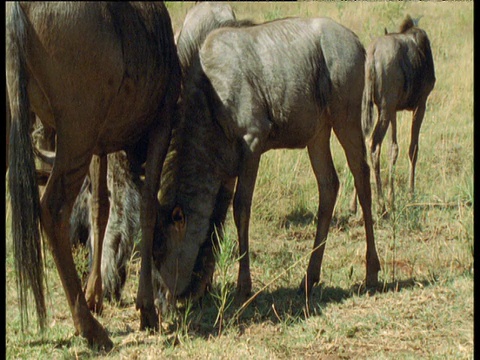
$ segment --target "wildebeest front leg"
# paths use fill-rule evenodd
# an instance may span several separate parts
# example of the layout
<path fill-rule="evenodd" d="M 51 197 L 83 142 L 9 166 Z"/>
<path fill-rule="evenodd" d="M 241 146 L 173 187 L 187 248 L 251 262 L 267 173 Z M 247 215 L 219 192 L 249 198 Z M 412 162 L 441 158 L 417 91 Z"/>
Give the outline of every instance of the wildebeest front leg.
<path fill-rule="evenodd" d="M 248 237 L 249 223 L 253 193 L 259 165 L 260 157 L 259 153 L 252 153 L 247 150 L 242 162 L 235 193 L 233 206 L 234 212 L 234 218 L 237 230 L 239 242 L 239 270 L 237 282 L 237 300 L 240 304 L 246 301 L 251 292 L 252 284 L 250 271 Z"/>
<path fill-rule="evenodd" d="M 413 197 L 414 193 L 415 169 L 417 160 L 418 152 L 418 146 L 420 129 L 421 127 L 425 112 L 426 104 L 426 99 L 423 99 L 413 113 L 412 125 L 411 132 L 411 138 L 409 150 L 410 167 L 409 186 L 410 196 Z"/>
<path fill-rule="evenodd" d="M 91 270 L 85 290 L 85 295 L 89 309 L 97 313 L 101 313 L 103 305 L 103 295 L 101 269 L 101 263 L 104 237 L 109 215 L 109 206 L 107 182 L 107 155 L 100 156 L 93 156 L 90 166 L 90 173 L 92 194 L 91 199 L 91 215 L 93 250 L 93 262 Z"/>
<path fill-rule="evenodd" d="M 307 299 L 310 299 L 312 287 L 319 282 L 322 263 L 327 236 L 339 187 L 339 181 L 334 167 L 330 149 L 330 140 L 331 128 L 326 128 L 320 132 L 318 136 L 307 146 L 311 164 L 317 181 L 319 195 L 318 218 L 317 229 L 313 249 L 309 262 L 306 274 L 300 286 L 300 290 L 306 294 Z"/>
<path fill-rule="evenodd" d="M 154 303 L 152 276 L 152 259 L 154 228 L 156 219 L 156 211 L 157 193 L 164 160 L 168 149 L 171 132 L 171 128 L 170 121 L 165 121 L 150 132 L 147 157 L 145 167 L 145 183 L 142 189 L 142 200 L 140 214 L 141 229 L 142 233 L 141 250 L 141 267 L 139 284 L 136 302 L 136 309 L 141 311 L 140 329 L 144 330 L 148 328 L 158 330 L 159 326 L 158 321 L 158 317 Z"/>

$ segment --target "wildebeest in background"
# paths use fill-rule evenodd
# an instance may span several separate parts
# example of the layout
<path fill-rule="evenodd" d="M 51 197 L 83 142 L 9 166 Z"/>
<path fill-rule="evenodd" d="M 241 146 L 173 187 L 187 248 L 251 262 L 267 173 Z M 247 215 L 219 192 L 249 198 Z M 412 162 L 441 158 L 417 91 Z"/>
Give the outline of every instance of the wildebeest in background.
<path fill-rule="evenodd" d="M 205 39 L 212 30 L 227 26 L 238 27 L 245 26 L 254 24 L 249 20 L 237 20 L 235 13 L 229 4 L 225 4 L 213 2 L 200 2 L 193 7 L 187 12 L 176 42 L 178 54 L 182 69 L 182 71 L 185 76 L 192 65 L 197 59 L 199 50 Z"/>
<path fill-rule="evenodd" d="M 224 23 L 237 20 L 233 11 L 230 5 L 212 2 L 201 2 L 190 9 L 186 15 L 182 27 L 176 40 L 178 54 L 182 69 L 183 74 L 186 74 L 194 60 L 198 56 L 198 52 L 206 37 L 211 30 L 221 27 Z"/>
<path fill-rule="evenodd" d="M 377 106 L 378 118 L 371 139 L 371 156 L 377 190 L 377 200 L 382 214 L 386 211 L 382 188 L 382 183 L 380 173 L 380 160 L 381 144 L 390 123 L 391 125 L 391 136 L 390 161 L 388 184 L 388 199 L 390 207 L 394 206 L 394 168 L 398 155 L 396 112 L 402 110 L 413 111 L 409 157 L 410 161 L 409 192 L 413 197 L 414 191 L 415 167 L 417 162 L 419 134 L 425 112 L 427 99 L 435 84 L 435 75 L 433 58 L 429 40 L 425 31 L 417 27 L 411 17 L 407 16 L 400 27 L 399 33 L 389 33 L 374 40 L 368 48 L 365 66 L 365 90 L 363 102 L 363 123 L 365 135 L 370 133 L 373 123 L 373 104 Z"/>
<path fill-rule="evenodd" d="M 121 297 L 121 292 L 126 281 L 128 261 L 131 257 L 134 246 L 134 241 L 139 231 L 140 223 L 141 188 L 142 184 L 138 171 L 132 171 L 129 165 L 126 153 L 122 151 L 109 154 L 108 159 L 108 186 L 110 190 L 110 210 L 108 222 L 105 233 L 102 256 L 101 269 L 103 287 L 105 296 L 110 300 L 114 300 L 119 301 Z"/>
<path fill-rule="evenodd" d="M 380 265 L 375 246 L 371 209 L 371 194 L 365 144 L 361 124 L 361 106 L 364 83 L 365 50 L 355 34 L 332 20 L 324 18 L 314 19 L 291 18 L 245 28 L 223 28 L 210 32 L 200 51 L 199 59 L 185 79 L 182 115 L 179 127 L 174 130 L 162 177 L 160 200 L 161 241 L 154 243 L 154 260 L 167 290 L 166 299 L 187 296 L 199 296 L 195 293 L 198 276 L 202 277 L 201 261 L 205 244 L 211 237 L 214 224 L 224 217 L 237 179 L 233 206 L 241 256 L 237 287 L 239 300 L 245 299 L 251 290 L 251 281 L 248 248 L 248 230 L 252 198 L 261 155 L 270 149 L 307 147 L 320 194 L 317 231 L 308 269 L 300 287 L 310 296 L 312 286 L 320 280 L 320 273 L 325 244 L 339 185 L 330 150 L 330 137 L 332 128 L 344 149 L 354 178 L 364 216 L 367 243 L 366 282 L 369 287 L 377 284 Z"/>
<path fill-rule="evenodd" d="M 72 245 L 83 244 L 89 247 L 90 276 L 96 277 L 101 276 L 103 293 L 91 294 L 94 298 L 103 296 L 109 300 L 121 301 L 121 293 L 126 281 L 128 261 L 132 256 L 134 241 L 140 229 L 141 180 L 140 173 L 131 169 L 125 151 L 119 151 L 108 155 L 108 165 L 107 180 L 109 205 L 108 220 L 105 231 L 102 251 L 98 255 L 102 256 L 100 269 L 93 269 L 93 259 L 97 251 L 95 244 L 91 241 L 92 223 L 90 207 L 91 207 L 91 186 L 89 177 L 87 177 L 74 204 L 70 221 L 70 238 Z"/>
<path fill-rule="evenodd" d="M 124 149 L 132 165 L 146 160 L 145 183 L 142 189 L 141 221 L 142 233 L 142 264 L 136 305 L 141 312 L 141 327 L 158 327 L 158 321 L 153 300 L 151 260 L 156 200 L 156 193 L 171 133 L 171 115 L 180 91 L 180 68 L 174 42 L 170 18 L 164 3 L 81 3 L 7 3 L 6 42 L 6 71 L 12 118 L 9 158 L 9 186 L 12 208 L 12 233 L 21 311 L 25 314 L 27 286 L 32 288 L 41 327 L 45 327 L 46 313 L 43 289 L 43 269 L 39 226 L 40 220 L 47 236 L 66 295 L 76 329 L 90 344 L 109 349 L 113 345 L 106 331 L 90 312 L 73 262 L 68 235 L 69 220 L 72 206 L 90 166 L 92 173 L 92 195 L 94 199 L 102 199 L 97 192 L 106 190 L 106 182 L 98 185 L 98 179 L 107 179 L 99 175 L 106 172 L 106 154 Z M 57 136 L 56 160 L 40 204 L 30 133 L 30 109 L 46 124 L 54 128 Z M 93 201 L 92 212 L 105 211 L 106 204 Z M 148 141 L 148 150 L 140 153 L 136 144 Z M 99 155 L 99 160 L 90 165 L 93 153 Z M 106 224 L 99 224 L 99 235 L 103 235 Z"/>

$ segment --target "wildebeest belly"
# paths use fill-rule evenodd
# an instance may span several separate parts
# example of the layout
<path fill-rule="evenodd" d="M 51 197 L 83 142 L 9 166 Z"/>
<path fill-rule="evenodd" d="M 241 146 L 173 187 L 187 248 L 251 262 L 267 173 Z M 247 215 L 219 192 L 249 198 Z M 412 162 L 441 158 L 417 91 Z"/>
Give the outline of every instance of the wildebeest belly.
<path fill-rule="evenodd" d="M 281 148 L 303 148 L 308 145 L 311 139 L 315 137 L 322 127 L 324 120 L 314 104 L 307 104 L 304 102 L 299 102 L 296 107 L 296 111 L 289 113 L 288 118 L 274 119 L 268 135 L 266 146 L 268 149 Z"/>

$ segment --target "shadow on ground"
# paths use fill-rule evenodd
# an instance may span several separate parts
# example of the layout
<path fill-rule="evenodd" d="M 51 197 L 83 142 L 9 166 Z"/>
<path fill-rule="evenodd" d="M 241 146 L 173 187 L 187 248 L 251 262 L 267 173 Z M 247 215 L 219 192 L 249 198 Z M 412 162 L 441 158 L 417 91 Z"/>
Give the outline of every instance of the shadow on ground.
<path fill-rule="evenodd" d="M 426 287 L 432 285 L 432 281 L 409 278 L 404 280 L 382 283 L 375 289 L 367 289 L 361 284 L 356 284 L 347 289 L 333 286 L 318 286 L 314 288 L 311 300 L 307 307 L 305 296 L 296 288 L 280 288 L 270 291 L 266 290 L 258 294 L 244 309 L 233 300 L 233 293 L 230 298 L 232 302 L 223 313 L 222 323 L 223 329 L 236 325 L 241 332 L 250 325 L 268 323 L 273 325 L 282 323 L 293 324 L 303 321 L 308 317 L 322 316 L 322 310 L 329 304 L 342 302 L 356 295 L 362 296 L 392 292 L 396 292 L 413 288 L 417 286 Z M 207 294 L 202 300 L 191 308 L 187 316 L 190 316 L 188 334 L 193 337 L 199 337 L 207 339 L 212 336 L 218 336 L 221 329 L 217 320 L 218 306 L 215 302 L 215 297 L 211 294 Z M 179 315 L 180 321 L 185 321 L 185 313 Z M 178 325 L 171 325 L 170 330 L 178 329 Z"/>

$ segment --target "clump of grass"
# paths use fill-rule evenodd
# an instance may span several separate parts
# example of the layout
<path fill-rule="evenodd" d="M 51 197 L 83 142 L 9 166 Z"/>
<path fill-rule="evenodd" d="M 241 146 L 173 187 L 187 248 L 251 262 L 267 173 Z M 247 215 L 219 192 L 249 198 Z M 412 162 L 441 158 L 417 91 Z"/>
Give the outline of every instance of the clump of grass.
<path fill-rule="evenodd" d="M 215 229 L 216 236 L 219 240 L 214 246 L 214 254 L 215 260 L 217 277 L 216 275 L 217 286 L 212 289 L 210 293 L 217 309 L 217 315 L 213 326 L 218 326 L 218 335 L 220 336 L 224 327 L 225 317 L 227 311 L 233 303 L 234 297 L 234 276 L 230 270 L 239 260 L 236 240 L 226 232 L 222 230 Z M 219 234 L 220 230 L 223 234 Z"/>

